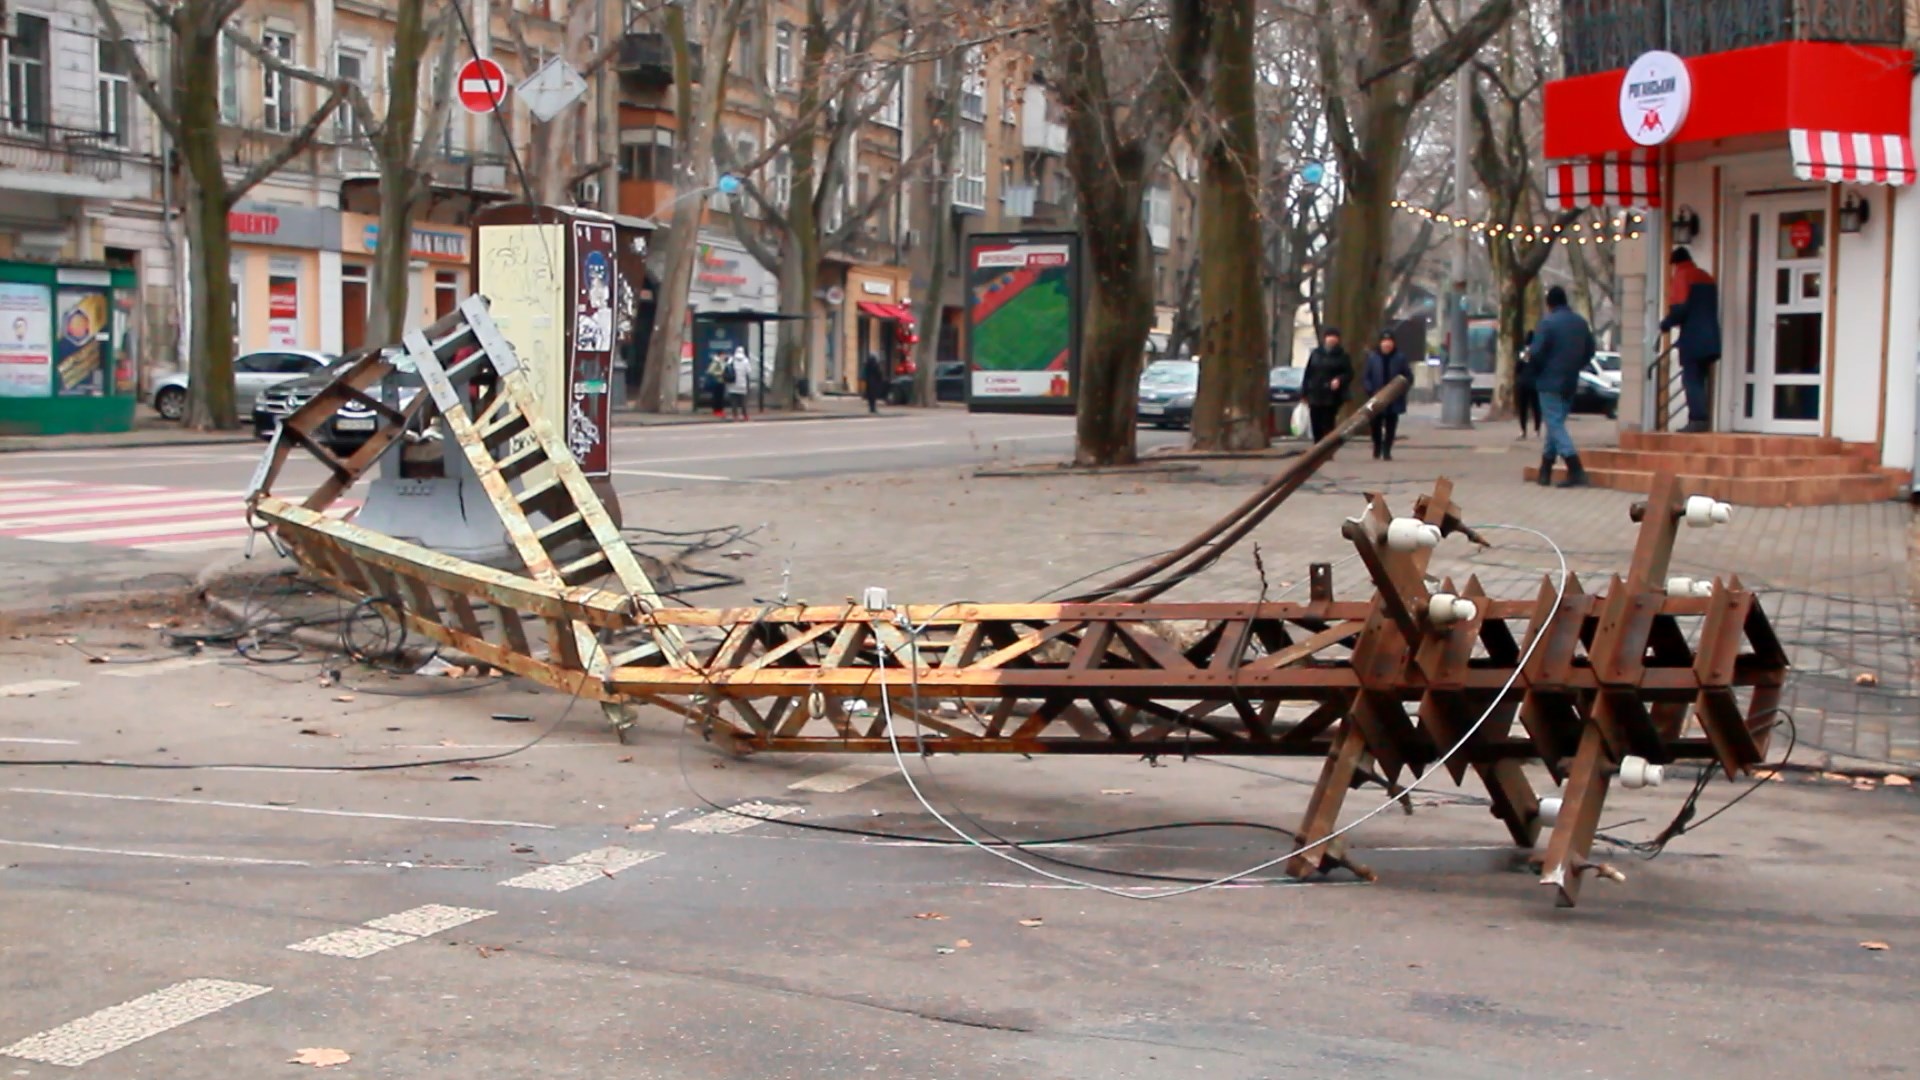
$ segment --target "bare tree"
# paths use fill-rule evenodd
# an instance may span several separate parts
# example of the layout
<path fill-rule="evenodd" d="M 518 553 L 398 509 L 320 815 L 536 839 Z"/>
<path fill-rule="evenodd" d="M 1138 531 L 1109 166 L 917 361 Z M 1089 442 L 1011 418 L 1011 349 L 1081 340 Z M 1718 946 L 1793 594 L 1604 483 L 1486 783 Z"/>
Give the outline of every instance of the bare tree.
<path fill-rule="evenodd" d="M 232 27 L 225 28 L 228 38 L 270 70 L 323 87 L 340 86 L 358 134 L 371 146 L 379 175 L 379 243 L 374 252 L 369 336 L 375 342 L 397 342 L 405 332 L 409 305 L 412 253 L 409 241 L 414 213 L 429 191 L 428 172 L 439 149 L 436 139 L 448 124 L 455 51 L 454 9 L 450 4 L 430 23 L 424 15 L 424 0 L 401 0 L 396 9 L 396 23 L 389 65 L 384 116 L 375 112 L 362 87 L 279 57 Z M 421 120 L 420 67 L 435 36 L 441 40 L 437 76 L 426 101 L 426 116 Z"/>
<path fill-rule="evenodd" d="M 946 52 L 943 84 L 935 89 L 934 107 L 930 115 L 934 145 L 932 171 L 934 210 L 932 221 L 943 225 L 952 218 L 954 194 L 954 166 L 959 146 L 960 96 L 963 67 L 959 50 Z M 947 227 L 930 229 L 929 282 L 921 301 L 918 324 L 930 345 L 929 354 L 916 368 L 914 400 L 916 405 L 931 406 L 937 402 L 936 372 L 940 334 L 939 322 L 948 268 Z"/>
<path fill-rule="evenodd" d="M 1161 30 L 1146 19 L 1103 29 L 1105 6 L 1092 0 L 1054 0 L 1049 6 L 1047 74 L 1060 91 L 1068 125 L 1067 161 L 1079 204 L 1089 289 L 1081 357 L 1076 430 L 1076 465 L 1093 466 L 1130 463 L 1136 459 L 1135 428 L 1140 368 L 1152 323 L 1152 253 L 1146 234 L 1143 201 L 1147 184 L 1188 112 L 1192 95 L 1201 85 L 1202 65 L 1207 53 L 1208 5 L 1202 0 L 1171 0 Z M 1119 70 L 1143 73 L 1136 81 L 1120 77 L 1107 60 L 1109 34 L 1128 57 Z"/>
<path fill-rule="evenodd" d="M 1266 447 L 1268 401 L 1266 309 L 1259 275 L 1248 270 L 1260 265 L 1263 246 L 1259 203 L 1260 161 L 1256 107 L 1255 0 L 1217 0 L 1209 5 L 1213 24 L 1206 35 L 1211 72 L 1207 85 L 1200 191 L 1198 248 L 1208 253 L 1200 262 L 1201 370 L 1192 423 L 1192 444 L 1199 449 L 1242 450 Z"/>
<path fill-rule="evenodd" d="M 1334 321 L 1356 341 L 1366 341 L 1382 323 L 1392 249 L 1392 203 L 1407 153 L 1408 130 L 1418 108 L 1510 18 L 1516 0 L 1484 0 L 1473 14 L 1455 28 L 1428 33 L 1435 43 L 1423 53 L 1415 49 L 1425 27 L 1420 26 L 1421 0 L 1361 0 L 1337 7 L 1332 0 L 1314 0 L 1312 12 L 1321 78 L 1325 85 L 1328 120 L 1343 192 L 1337 221 L 1338 237 L 1327 287 L 1327 307 Z"/>
<path fill-rule="evenodd" d="M 779 87 L 768 85 L 756 68 L 749 72 L 768 122 L 767 137 L 751 163 L 740 160 L 727 138 L 714 141 L 717 167 L 741 179 L 743 190 L 777 243 L 762 243 L 742 212 L 742 199 L 730 203 L 736 235 L 760 264 L 778 276 L 782 312 L 809 311 L 825 253 L 842 248 L 888 206 L 937 141 L 930 135 L 906 150 L 895 171 L 862 195 L 861 202 L 835 215 L 848 201 L 847 160 L 868 124 L 889 107 L 901 105 L 906 63 L 883 57 L 881 52 L 904 53 L 905 9 L 899 5 L 872 0 L 851 0 L 836 5 L 825 0 L 805 0 L 792 115 L 780 110 Z M 782 322 L 770 396 L 777 407 L 795 407 L 801 377 L 817 392 L 824 371 L 805 322 Z M 788 163 L 772 184 L 754 174 L 783 153 Z"/>
<path fill-rule="evenodd" d="M 321 105 L 300 128 L 285 136 L 272 151 L 234 178 L 229 176 L 222 148 L 219 76 L 219 43 L 225 27 L 244 0 L 146 0 L 155 25 L 161 29 L 170 63 L 163 82 L 148 69 L 108 0 L 92 1 L 128 72 L 131 85 L 177 147 L 188 205 L 185 223 L 191 258 L 189 277 L 191 291 L 188 407 L 183 421 L 189 428 L 226 430 L 237 427 L 233 372 L 234 336 L 228 214 L 242 197 L 309 147 L 326 120 L 343 101 L 343 89 L 335 84 Z"/>

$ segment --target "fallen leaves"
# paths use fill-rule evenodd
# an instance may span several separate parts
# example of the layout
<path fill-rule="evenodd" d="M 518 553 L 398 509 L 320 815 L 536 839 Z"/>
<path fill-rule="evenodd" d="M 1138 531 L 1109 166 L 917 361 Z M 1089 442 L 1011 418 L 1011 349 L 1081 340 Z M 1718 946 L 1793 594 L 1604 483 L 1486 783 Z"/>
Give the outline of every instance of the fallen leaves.
<path fill-rule="evenodd" d="M 1044 919 L 1038 917 L 1018 919 L 1018 925 L 1029 928 L 1041 927 L 1044 923 Z"/>
<path fill-rule="evenodd" d="M 1861 948 L 1868 951 L 1888 951 L 1890 947 L 1886 942 L 1871 940 L 1859 942 Z"/>
<path fill-rule="evenodd" d="M 341 1065 L 351 1061 L 351 1055 L 343 1050 L 335 1048 L 303 1048 L 296 1051 L 296 1056 L 290 1059 L 288 1063 L 323 1068 Z"/>
<path fill-rule="evenodd" d="M 655 823 L 647 822 L 640 822 L 626 826 L 626 831 L 635 833 L 652 831 L 657 827 Z"/>
<path fill-rule="evenodd" d="M 338 694 L 331 699 L 336 702 L 349 703 L 355 701 L 355 695 L 351 694 Z"/>
<path fill-rule="evenodd" d="M 1133 789 L 1119 788 L 1100 789 L 1100 795 L 1116 796 L 1122 796 L 1135 794 Z"/>
<path fill-rule="evenodd" d="M 506 950 L 506 946 L 498 946 L 476 945 L 476 951 L 480 958 L 487 959 Z"/>
<path fill-rule="evenodd" d="M 1855 675 L 1854 680 L 1855 685 L 1865 687 L 1873 687 L 1878 685 L 1879 681 L 1877 675 L 1871 672 L 1861 672 Z"/>
<path fill-rule="evenodd" d="M 1887 774 L 1882 781 L 1885 786 L 1894 787 L 1908 787 L 1913 785 L 1912 779 L 1902 774 Z"/>
<path fill-rule="evenodd" d="M 309 727 L 298 729 L 298 734 L 305 736 L 336 738 L 343 737 L 337 733 L 326 731 L 321 729 Z"/>
<path fill-rule="evenodd" d="M 949 917 L 945 914 L 929 911 L 914 914 L 910 917 L 917 920 L 945 920 Z"/>
<path fill-rule="evenodd" d="M 970 949 L 972 946 L 971 940 L 962 938 L 955 941 L 954 946 L 955 949 Z"/>

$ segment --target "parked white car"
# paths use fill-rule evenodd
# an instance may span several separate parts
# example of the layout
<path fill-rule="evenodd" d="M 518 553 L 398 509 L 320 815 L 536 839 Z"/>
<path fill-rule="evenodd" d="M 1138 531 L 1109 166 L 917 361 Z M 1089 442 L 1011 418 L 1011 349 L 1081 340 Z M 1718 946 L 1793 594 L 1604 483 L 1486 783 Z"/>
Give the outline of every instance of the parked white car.
<path fill-rule="evenodd" d="M 260 395 L 272 386 L 304 377 L 333 364 L 339 359 L 338 355 L 311 350 L 293 349 L 275 349 L 243 354 L 234 360 L 236 414 L 245 417 L 251 414 Z M 162 417 L 169 420 L 179 420 L 185 415 L 189 383 L 187 372 L 178 372 L 155 381 L 148 401 Z"/>

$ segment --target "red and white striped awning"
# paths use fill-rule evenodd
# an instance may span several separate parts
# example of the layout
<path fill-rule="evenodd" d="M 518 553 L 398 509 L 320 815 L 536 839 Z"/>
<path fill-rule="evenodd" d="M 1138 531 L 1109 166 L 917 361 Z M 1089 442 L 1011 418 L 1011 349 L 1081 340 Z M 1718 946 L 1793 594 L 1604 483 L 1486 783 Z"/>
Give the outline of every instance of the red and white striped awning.
<path fill-rule="evenodd" d="M 1658 164 L 1651 153 L 1636 152 L 1630 155 L 1578 160 L 1547 166 L 1547 204 L 1550 209 L 1567 210 L 1591 207 L 1618 207 L 1651 208 L 1661 206 Z"/>
<path fill-rule="evenodd" d="M 1899 135 L 1851 133 L 1794 129 L 1789 134 L 1796 175 L 1801 179 L 1872 184 L 1904 185 L 1913 183 L 1916 175 L 1913 149 L 1909 138 Z"/>

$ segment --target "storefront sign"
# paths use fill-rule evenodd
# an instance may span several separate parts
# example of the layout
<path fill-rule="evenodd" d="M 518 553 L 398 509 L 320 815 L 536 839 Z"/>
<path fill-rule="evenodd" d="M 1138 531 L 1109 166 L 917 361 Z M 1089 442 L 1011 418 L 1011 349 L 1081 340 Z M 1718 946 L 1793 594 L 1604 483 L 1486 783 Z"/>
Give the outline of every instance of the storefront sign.
<path fill-rule="evenodd" d="M 866 280 L 861 283 L 862 291 L 867 294 L 885 297 L 891 297 L 892 293 L 891 283 L 886 281 Z"/>
<path fill-rule="evenodd" d="M 697 311 L 725 311 L 775 308 L 778 303 L 776 278 L 734 241 L 703 236 L 699 243 L 693 277 L 690 287 L 690 302 Z"/>
<path fill-rule="evenodd" d="M 455 227 L 426 228 L 416 224 L 410 231 L 410 256 L 421 260 L 465 264 L 469 258 L 469 231 Z M 345 215 L 343 233 L 346 249 L 374 253 L 378 248 L 380 229 L 378 222 L 364 215 Z"/>
<path fill-rule="evenodd" d="M 1674 136 L 1685 121 L 1692 99 L 1691 77 L 1684 60 L 1670 52 L 1652 51 L 1640 55 L 1628 69 L 1620 90 L 1619 107 L 1621 121 L 1629 137 L 1639 145 L 1652 146 L 1664 143 Z"/>
<path fill-rule="evenodd" d="M 339 210 L 266 203 L 244 203 L 229 212 L 228 223 L 230 235 L 236 243 L 322 250 L 340 250 L 340 214 Z"/>
<path fill-rule="evenodd" d="M 615 230 L 612 224 L 576 220 L 573 224 L 574 292 L 572 299 L 573 339 L 567 378 L 566 441 L 586 476 L 606 476 L 610 471 L 608 436 L 611 420 L 611 385 L 617 280 L 615 265 Z"/>
<path fill-rule="evenodd" d="M 52 389 L 52 367 L 50 334 L 52 315 L 49 289 L 43 285 L 20 283 L 0 283 L 0 397 L 47 397 Z"/>
<path fill-rule="evenodd" d="M 299 348 L 299 301 L 298 278 L 276 277 L 269 278 L 268 303 L 268 346 L 274 348 Z"/>
<path fill-rule="evenodd" d="M 103 340 L 109 331 L 107 293 L 96 288 L 61 289 L 58 295 L 59 336 L 55 344 L 57 371 L 56 393 L 60 396 L 95 397 L 105 395 L 107 374 L 103 365 Z"/>

